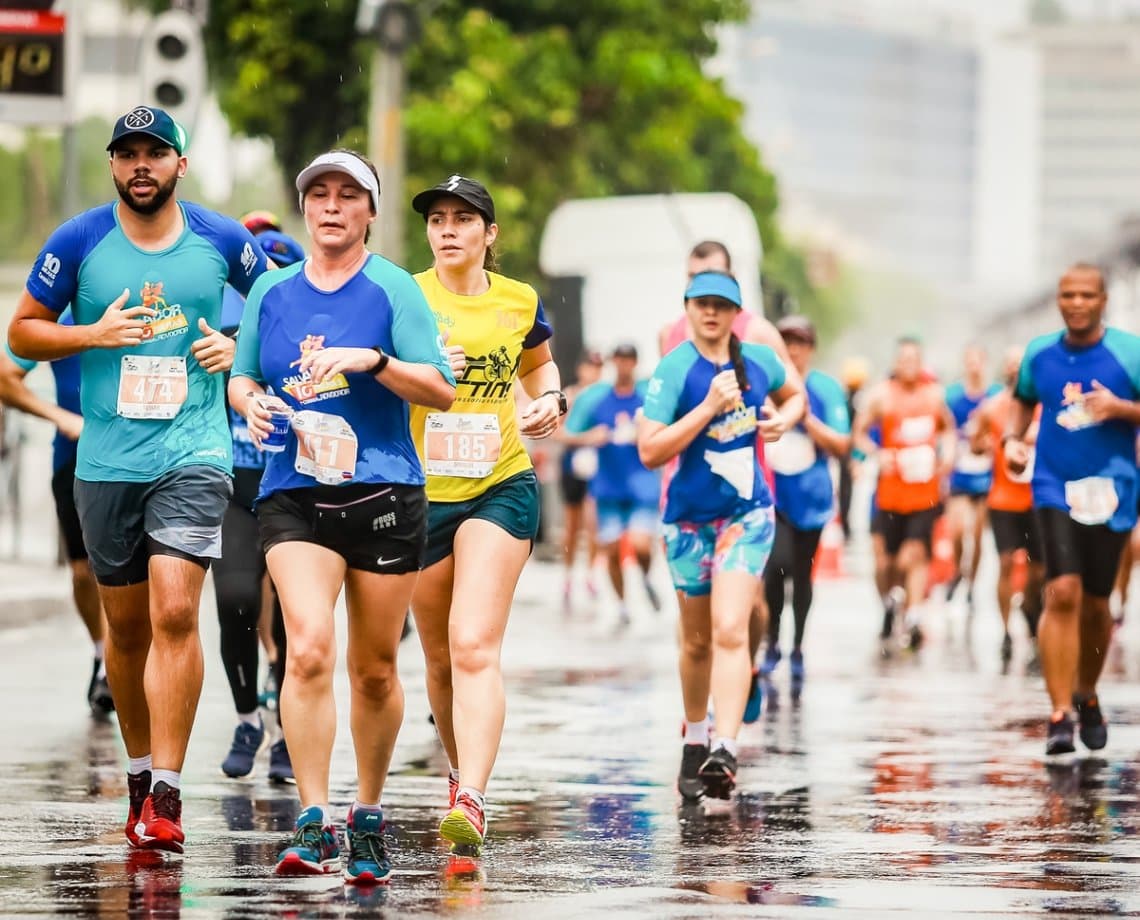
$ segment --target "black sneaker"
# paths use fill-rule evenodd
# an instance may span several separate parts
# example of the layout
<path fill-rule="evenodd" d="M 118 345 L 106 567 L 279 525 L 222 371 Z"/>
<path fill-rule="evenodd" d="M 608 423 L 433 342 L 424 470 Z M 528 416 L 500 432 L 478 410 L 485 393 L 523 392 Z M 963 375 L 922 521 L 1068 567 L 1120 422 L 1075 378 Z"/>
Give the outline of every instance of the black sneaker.
<path fill-rule="evenodd" d="M 278 784 L 295 784 L 295 779 L 290 757 L 285 740 L 281 738 L 270 747 L 268 778 L 271 782 Z"/>
<path fill-rule="evenodd" d="M 704 787 L 705 797 L 729 800 L 736 785 L 735 779 L 737 768 L 737 759 L 723 747 L 717 747 L 708 757 L 701 766 L 698 774 Z"/>
<path fill-rule="evenodd" d="M 105 674 L 101 674 L 103 667 L 102 659 L 95 658 L 93 664 L 93 669 L 87 692 L 87 701 L 94 715 L 105 715 L 114 711 L 114 704 L 108 682 Z"/>
<path fill-rule="evenodd" d="M 1079 723 L 1079 737 L 1083 744 L 1090 750 L 1101 750 L 1107 745 L 1107 726 L 1101 710 L 1097 696 L 1094 694 L 1083 699 L 1074 696 L 1073 700 Z"/>
<path fill-rule="evenodd" d="M 699 775 L 699 771 L 709 755 L 709 748 L 707 744 L 684 744 L 680 771 L 678 777 L 678 789 L 683 799 L 687 801 L 698 801 L 704 794 L 704 784 Z"/>
<path fill-rule="evenodd" d="M 1060 718 L 1050 719 L 1046 744 L 1046 756 L 1073 753 L 1075 749 L 1074 740 L 1074 728 L 1072 720 L 1066 712 Z"/>

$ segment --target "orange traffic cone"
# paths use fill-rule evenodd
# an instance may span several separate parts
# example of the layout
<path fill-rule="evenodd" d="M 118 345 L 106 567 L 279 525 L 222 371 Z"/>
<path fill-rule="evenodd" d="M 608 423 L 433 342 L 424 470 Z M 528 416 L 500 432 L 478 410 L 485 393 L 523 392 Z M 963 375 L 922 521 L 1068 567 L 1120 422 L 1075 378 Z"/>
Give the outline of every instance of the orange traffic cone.
<path fill-rule="evenodd" d="M 844 534 L 837 515 L 823 527 L 813 565 L 813 575 L 815 579 L 830 579 L 843 577 L 845 573 L 843 562 Z"/>
<path fill-rule="evenodd" d="M 927 581 L 927 591 L 937 585 L 947 583 L 953 577 L 955 568 L 953 542 L 948 531 L 949 525 L 945 516 L 940 516 L 934 524 L 932 543 L 932 557 L 928 568 Z"/>

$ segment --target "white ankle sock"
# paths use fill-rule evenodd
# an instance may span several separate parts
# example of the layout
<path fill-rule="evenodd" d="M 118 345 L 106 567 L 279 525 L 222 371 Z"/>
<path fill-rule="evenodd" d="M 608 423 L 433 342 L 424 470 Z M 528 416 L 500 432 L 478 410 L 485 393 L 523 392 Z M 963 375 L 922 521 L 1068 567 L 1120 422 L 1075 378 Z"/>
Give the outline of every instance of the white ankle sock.
<path fill-rule="evenodd" d="M 238 718 L 239 722 L 256 727 L 263 730 L 264 727 L 260 713 L 257 709 L 250 713 L 238 713 Z"/>
<path fill-rule="evenodd" d="M 128 758 L 128 774 L 137 776 L 144 772 L 152 769 L 152 758 L 150 753 L 142 757 L 132 758 Z"/>
<path fill-rule="evenodd" d="M 153 792 L 157 783 L 164 782 L 169 786 L 176 790 L 180 789 L 180 772 L 176 771 L 159 769 L 152 769 L 152 776 L 151 791 Z"/>
<path fill-rule="evenodd" d="M 457 793 L 457 798 L 462 795 L 466 795 L 482 809 L 485 804 L 485 797 L 484 793 L 479 791 L 473 787 L 467 786 L 461 786 Z"/>
<path fill-rule="evenodd" d="M 718 738 L 716 744 L 716 748 L 722 748 L 726 750 L 726 752 L 735 757 L 737 756 L 737 740 L 734 738 Z"/>
<path fill-rule="evenodd" d="M 707 719 L 696 722 L 685 722 L 685 731 L 684 740 L 686 744 L 705 745 L 709 744 L 709 724 Z"/>

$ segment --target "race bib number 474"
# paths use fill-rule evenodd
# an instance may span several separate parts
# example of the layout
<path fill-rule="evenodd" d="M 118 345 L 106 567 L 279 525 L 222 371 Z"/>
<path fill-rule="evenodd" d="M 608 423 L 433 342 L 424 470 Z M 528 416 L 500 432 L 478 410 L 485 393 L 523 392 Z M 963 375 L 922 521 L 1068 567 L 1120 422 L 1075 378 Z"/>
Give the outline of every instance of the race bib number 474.
<path fill-rule="evenodd" d="M 117 410 L 120 416 L 133 419 L 167 420 L 174 418 L 187 398 L 188 390 L 185 356 L 150 356 L 124 355 L 121 362 Z"/>

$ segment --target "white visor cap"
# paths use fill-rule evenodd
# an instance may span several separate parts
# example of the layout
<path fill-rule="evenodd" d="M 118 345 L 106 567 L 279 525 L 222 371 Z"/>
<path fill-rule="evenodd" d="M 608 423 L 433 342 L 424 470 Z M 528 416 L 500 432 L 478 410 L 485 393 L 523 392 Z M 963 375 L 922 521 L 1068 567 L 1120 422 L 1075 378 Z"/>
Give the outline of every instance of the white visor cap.
<path fill-rule="evenodd" d="M 379 214 L 379 204 L 380 192 L 378 182 L 370 169 L 363 161 L 353 154 L 341 152 L 329 152 L 318 156 L 297 175 L 295 184 L 299 194 L 299 205 L 303 211 L 303 201 L 306 190 L 318 176 L 331 172 L 343 173 L 351 178 L 369 194 L 374 212 Z"/>

